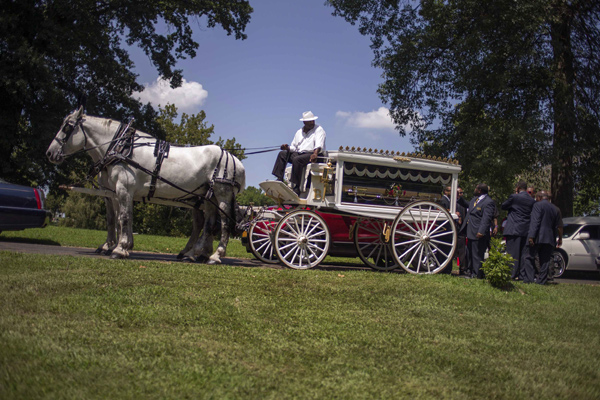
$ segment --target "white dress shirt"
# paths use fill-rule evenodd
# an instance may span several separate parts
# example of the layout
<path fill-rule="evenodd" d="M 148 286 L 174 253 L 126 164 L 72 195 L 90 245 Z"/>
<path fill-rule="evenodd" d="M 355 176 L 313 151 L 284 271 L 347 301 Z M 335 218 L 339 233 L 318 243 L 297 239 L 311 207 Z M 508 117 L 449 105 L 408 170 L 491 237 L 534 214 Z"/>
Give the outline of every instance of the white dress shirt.
<path fill-rule="evenodd" d="M 321 147 L 321 152 L 326 152 L 325 144 L 326 134 L 323 128 L 319 125 L 315 125 L 313 129 L 305 133 L 302 128 L 297 131 L 292 142 L 290 146 L 290 150 L 294 152 L 313 152 L 317 148 Z"/>

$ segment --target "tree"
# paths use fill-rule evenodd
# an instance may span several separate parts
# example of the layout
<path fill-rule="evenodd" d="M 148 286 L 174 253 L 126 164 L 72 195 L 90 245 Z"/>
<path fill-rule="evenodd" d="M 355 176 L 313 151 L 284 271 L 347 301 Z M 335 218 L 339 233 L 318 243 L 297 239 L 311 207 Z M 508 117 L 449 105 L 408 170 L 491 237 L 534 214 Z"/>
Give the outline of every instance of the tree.
<path fill-rule="evenodd" d="M 215 144 L 229 151 L 241 160 L 245 159 L 244 151 L 239 143 L 237 143 L 235 137 L 225 140 L 220 137 L 215 143 L 210 137 L 214 132 L 214 125 L 208 126 L 205 121 L 206 115 L 202 109 L 195 115 L 189 115 L 183 112 L 179 123 L 175 122 L 178 116 L 178 112 L 176 106 L 168 103 L 163 109 L 159 104 L 159 116 L 156 118 L 158 123 L 165 133 L 165 140 L 174 144 L 181 145 L 188 145 L 193 146 Z"/>
<path fill-rule="evenodd" d="M 234 35 L 236 39 L 246 39 L 244 31 L 253 10 L 247 0 L 222 0 L 217 2 L 204 0 L 148 0 L 144 1 L 96 0 L 0 0 L 0 171 L 23 183 L 45 184 L 53 178 L 54 168 L 45 161 L 44 152 L 64 117 L 75 105 L 80 93 L 88 94 L 87 110 L 90 114 L 105 115 L 122 120 L 129 116 L 136 117 L 136 128 L 161 136 L 161 130 L 156 121 L 157 114 L 150 105 L 143 106 L 130 96 L 133 92 L 143 90 L 136 77 L 126 46 L 139 46 L 151 60 L 161 76 L 169 80 L 174 88 L 181 84 L 182 72 L 175 68 L 177 60 L 195 56 L 199 45 L 193 39 L 191 22 L 205 21 L 209 28 L 219 25 L 230 35 Z M 166 33 L 158 33 L 158 26 L 166 26 Z M 53 179 L 57 185 L 60 179 Z"/>
<path fill-rule="evenodd" d="M 248 186 L 246 189 L 237 196 L 237 200 L 240 205 L 247 206 L 251 205 L 258 206 L 266 206 L 275 205 L 275 201 L 272 199 L 266 196 L 260 188 L 256 188 L 252 186 Z"/>
<path fill-rule="evenodd" d="M 594 0 L 500 0 L 489 2 L 474 0 L 443 1 L 439 0 L 328 0 L 335 14 L 354 24 L 358 23 L 360 32 L 371 37 L 375 66 L 382 69 L 384 81 L 378 90 L 382 100 L 390 103 L 390 112 L 402 136 L 410 130 L 415 144 L 423 151 L 443 156 L 454 156 L 460 160 L 469 179 L 483 179 L 495 187 L 510 187 L 516 175 L 528 169 L 542 169 L 547 165 L 552 165 L 551 182 L 553 199 L 567 217 L 573 214 L 573 189 L 593 183 L 581 165 L 591 163 L 598 167 L 600 162 L 593 150 L 598 148 L 600 105 L 600 3 Z"/>

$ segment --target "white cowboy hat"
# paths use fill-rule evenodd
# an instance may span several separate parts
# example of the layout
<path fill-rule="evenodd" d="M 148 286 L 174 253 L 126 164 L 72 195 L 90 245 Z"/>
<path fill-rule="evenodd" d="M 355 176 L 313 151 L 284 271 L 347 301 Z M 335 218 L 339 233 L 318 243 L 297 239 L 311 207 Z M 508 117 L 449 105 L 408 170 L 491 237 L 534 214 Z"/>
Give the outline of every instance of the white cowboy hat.
<path fill-rule="evenodd" d="M 308 112 L 303 112 L 302 117 L 300 120 L 301 121 L 313 121 L 319 118 L 313 114 L 312 111 L 306 111 Z"/>

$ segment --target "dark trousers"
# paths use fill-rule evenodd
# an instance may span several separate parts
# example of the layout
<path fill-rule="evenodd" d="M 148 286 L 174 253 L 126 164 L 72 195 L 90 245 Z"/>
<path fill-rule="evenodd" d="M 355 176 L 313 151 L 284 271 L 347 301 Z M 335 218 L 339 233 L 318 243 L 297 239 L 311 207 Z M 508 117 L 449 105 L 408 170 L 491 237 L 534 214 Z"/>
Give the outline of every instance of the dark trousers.
<path fill-rule="evenodd" d="M 304 167 L 310 163 L 310 157 L 313 152 L 303 152 L 301 153 L 284 150 L 278 154 L 272 173 L 278 180 L 283 180 L 284 173 L 288 162 L 292 164 L 292 168 L 290 180 L 291 184 L 299 185 L 300 183 Z"/>
<path fill-rule="evenodd" d="M 537 277 L 537 283 L 542 285 L 547 283 L 549 270 L 551 265 L 554 261 L 552 255 L 554 248 L 554 246 L 550 244 L 538 244 L 530 248 L 527 259 L 527 266 L 529 274 L 530 274 L 524 282 L 533 282 L 535 260 L 536 254 L 539 258 L 539 262 L 540 268 Z"/>
<path fill-rule="evenodd" d="M 506 235 L 506 250 L 509 255 L 514 258 L 512 273 L 511 277 L 514 279 L 518 278 L 524 280 L 525 275 L 524 266 L 527 261 L 526 261 L 528 242 L 527 237 L 511 235 Z"/>
<path fill-rule="evenodd" d="M 466 274 L 469 269 L 468 266 L 468 261 L 466 253 L 466 236 L 459 235 L 457 238 L 457 249 L 456 251 L 459 262 L 459 274 L 462 275 Z"/>
<path fill-rule="evenodd" d="M 484 276 L 481 267 L 484 260 L 485 252 L 488 248 L 490 240 L 488 236 L 486 236 L 476 240 L 469 239 L 467 243 L 467 250 L 469 261 L 469 269 L 466 273 L 479 279 L 483 279 Z"/>

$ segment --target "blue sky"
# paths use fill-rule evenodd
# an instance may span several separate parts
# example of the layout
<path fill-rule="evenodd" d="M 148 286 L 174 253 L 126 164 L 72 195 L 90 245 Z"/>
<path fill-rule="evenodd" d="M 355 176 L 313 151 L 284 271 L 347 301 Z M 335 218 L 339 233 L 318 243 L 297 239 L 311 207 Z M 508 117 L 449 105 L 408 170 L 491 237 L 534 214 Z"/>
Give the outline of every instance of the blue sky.
<path fill-rule="evenodd" d="M 139 82 L 148 86 L 138 97 L 156 106 L 174 102 L 180 112 L 194 113 L 205 110 L 207 123 L 215 126 L 215 137 L 234 138 L 244 147 L 264 147 L 290 143 L 294 134 L 302 125 L 299 119 L 304 111 L 310 110 L 319 117 L 317 121 L 327 132 L 327 149 L 334 150 L 341 146 L 361 146 L 406 151 L 412 150 L 409 140 L 398 135 L 376 91 L 381 79 L 381 71 L 371 67 L 373 57 L 369 39 L 360 35 L 356 27 L 331 14 L 333 9 L 324 5 L 324 0 L 250 0 L 254 12 L 245 32 L 249 37 L 242 41 L 228 35 L 220 28 L 209 29 L 199 23 L 195 27 L 195 39 L 200 45 L 196 58 L 180 61 L 177 67 L 183 69 L 184 85 L 175 91 L 157 82 L 157 72 L 142 52 L 132 51 Z M 271 172 L 276 152 L 248 156 L 243 162 L 246 168 L 247 185 L 258 187 L 259 182 L 273 178 Z"/>

